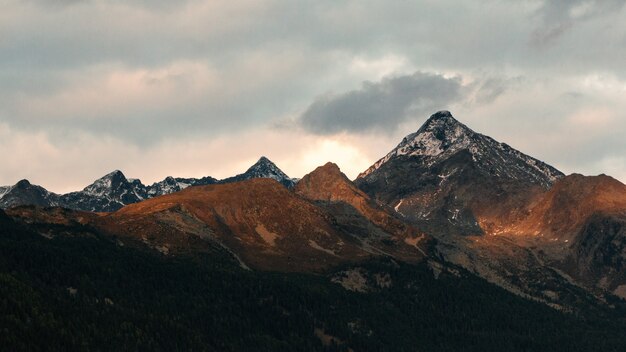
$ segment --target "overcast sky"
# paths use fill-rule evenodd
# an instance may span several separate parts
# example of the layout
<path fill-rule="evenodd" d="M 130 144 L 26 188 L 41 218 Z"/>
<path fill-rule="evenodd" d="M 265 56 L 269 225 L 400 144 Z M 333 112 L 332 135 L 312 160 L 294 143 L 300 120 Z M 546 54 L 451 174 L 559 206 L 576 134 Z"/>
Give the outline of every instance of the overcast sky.
<path fill-rule="evenodd" d="M 446 109 L 471 128 L 551 164 L 566 173 L 607 174 L 626 181 L 626 0 L 474 1 L 379 1 L 85 0 L 0 0 L 0 185 L 10 185 L 23 178 L 57 192 L 78 190 L 115 168 L 148 184 L 168 176 L 195 177 L 210 175 L 220 179 L 243 171 L 264 154 L 292 177 L 299 177 L 328 161 L 336 162 L 352 179 L 395 146 L 406 135 L 416 130 L 434 111 Z"/>

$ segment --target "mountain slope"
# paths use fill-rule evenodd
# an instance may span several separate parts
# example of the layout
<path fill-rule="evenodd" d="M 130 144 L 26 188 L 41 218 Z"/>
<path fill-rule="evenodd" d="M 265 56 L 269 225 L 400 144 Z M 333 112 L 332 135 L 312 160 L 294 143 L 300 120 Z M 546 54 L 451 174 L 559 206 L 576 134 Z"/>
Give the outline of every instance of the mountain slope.
<path fill-rule="evenodd" d="M 608 176 L 604 175 L 589 177 L 578 174 L 571 174 L 560 180 L 548 191 L 539 198 L 530 209 L 529 216 L 514 226 L 512 231 L 519 234 L 526 234 L 564 241 L 572 241 L 587 219 L 595 213 L 617 213 L 626 211 L 626 185 Z"/>
<path fill-rule="evenodd" d="M 561 179 L 532 206 L 528 217 L 518 223 L 512 225 L 509 231 L 516 236 L 532 238 L 534 245 L 541 248 L 544 259 L 559 267 L 588 287 L 605 289 L 626 298 L 626 185 L 608 176 L 603 175 L 590 177 L 574 174 Z"/>
<path fill-rule="evenodd" d="M 324 207 L 337 219 L 337 223 L 356 232 L 362 233 L 361 237 L 370 245 L 409 260 L 419 258 L 425 254 L 430 239 L 421 231 L 415 227 L 405 223 L 394 214 L 393 210 L 384 208 L 375 203 L 370 197 L 360 190 L 342 173 L 337 165 L 333 163 L 327 163 L 306 175 L 299 181 L 294 189 L 295 193 Z"/>
<path fill-rule="evenodd" d="M 223 258 L 219 251 L 197 257 L 168 256 L 112 241 L 91 227 L 78 224 L 32 223 L 29 218 L 10 218 L 0 209 L 0 345 L 7 351 L 65 351 L 69 350 L 142 351 L 192 350 L 197 351 L 412 351 L 418 347 L 423 351 L 621 351 L 625 348 L 623 319 L 616 314 L 605 317 L 589 315 L 582 317 L 562 313 L 503 291 L 462 270 L 434 271 L 424 263 L 416 265 L 380 260 L 342 268 L 324 275 L 248 271 Z M 348 290 L 334 279 L 347 272 L 360 272 L 367 293 Z M 39 234 L 51 232 L 57 234 L 50 239 Z"/>
<path fill-rule="evenodd" d="M 345 262 L 358 261 L 374 255 L 360 247 L 359 241 L 349 233 L 334 226 L 331 214 L 294 194 L 273 179 L 258 178 L 245 181 L 188 188 L 179 192 L 133 204 L 102 218 L 102 228 L 109 233 L 121 236 L 139 238 L 168 253 L 194 252 L 199 239 L 222 244 L 242 260 L 242 265 L 258 268 L 287 271 L 315 271 Z"/>

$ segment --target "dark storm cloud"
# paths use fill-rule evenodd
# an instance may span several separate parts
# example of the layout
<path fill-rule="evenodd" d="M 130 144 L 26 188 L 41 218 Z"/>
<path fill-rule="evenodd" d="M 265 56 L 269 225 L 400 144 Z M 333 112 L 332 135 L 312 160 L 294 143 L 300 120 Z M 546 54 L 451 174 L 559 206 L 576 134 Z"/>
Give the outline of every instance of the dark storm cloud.
<path fill-rule="evenodd" d="M 421 116 L 430 112 L 447 108 L 450 104 L 462 98 L 462 85 L 459 77 L 447 78 L 441 75 L 419 72 L 410 75 L 386 78 L 379 82 L 363 82 L 361 89 L 339 94 L 327 94 L 316 99 L 303 114 L 300 123 L 308 130 L 315 133 L 325 134 L 341 132 L 360 132 L 376 129 L 392 131 L 400 124 L 416 116 Z"/>

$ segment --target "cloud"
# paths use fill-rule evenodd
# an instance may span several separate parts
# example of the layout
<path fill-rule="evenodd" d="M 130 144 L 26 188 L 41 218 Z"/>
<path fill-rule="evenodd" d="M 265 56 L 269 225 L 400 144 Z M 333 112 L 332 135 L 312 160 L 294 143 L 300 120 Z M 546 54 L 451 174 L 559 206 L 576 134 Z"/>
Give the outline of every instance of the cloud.
<path fill-rule="evenodd" d="M 626 42 L 625 0 L 437 1 L 425 0 L 394 2 L 379 0 L 366 1 L 186 0 L 0 0 L 0 122 L 15 136 L 26 136 L 22 144 L 0 143 L 0 155 L 12 155 L 16 147 L 24 155 L 39 154 L 27 163 L 49 166 L 39 177 L 69 183 L 65 169 L 50 166 L 51 160 L 77 170 L 92 170 L 90 160 L 108 159 L 112 168 L 145 167 L 146 173 L 137 172 L 137 177 L 159 177 L 164 172 L 141 162 L 143 153 L 158 153 L 164 144 L 183 146 L 186 141 L 237 141 L 248 133 L 272 130 L 271 136 L 294 135 L 321 150 L 333 149 L 339 135 L 346 159 L 375 161 L 435 110 L 448 109 L 471 126 L 571 171 L 597 170 L 597 160 L 612 160 L 612 156 L 625 154 L 624 143 L 606 130 L 623 131 Z M 247 162 L 258 158 L 257 144 L 247 144 L 252 150 L 237 152 L 225 142 L 220 150 L 201 143 L 191 146 Z M 603 109 L 612 113 L 614 127 L 604 127 L 584 119 Z M 17 160 L 14 168 L 0 167 L 0 180 L 16 178 L 20 167 Z M 210 162 L 208 154 L 204 158 L 188 162 Z M 89 178 L 100 176 L 100 171 L 91 171 Z M 27 139 L 39 142 L 28 147 Z M 278 124 L 290 129 L 273 129 Z M 90 140 L 102 148 L 91 147 Z M 182 164 L 167 164 L 180 169 Z"/>
<path fill-rule="evenodd" d="M 387 76 L 376 82 L 366 81 L 362 83 L 361 88 L 341 93 L 330 93 L 317 97 L 294 123 L 312 133 L 321 134 L 380 132 L 393 135 L 398 129 L 421 120 L 439 110 L 450 110 L 461 105 L 470 106 L 490 104 L 512 87 L 517 87 L 523 81 L 522 77 L 509 77 L 481 74 L 475 76 L 447 75 L 418 71 L 410 75 Z"/>
<path fill-rule="evenodd" d="M 462 98 L 462 83 L 459 77 L 446 78 L 442 75 L 421 72 L 417 72 L 411 75 L 405 76 L 387 77 L 378 82 L 364 82 L 360 89 L 338 94 L 330 93 L 317 98 L 306 110 L 302 115 L 300 121 L 301 125 L 309 131 L 321 134 L 329 134 L 348 131 L 353 132 L 363 132 L 375 129 L 384 130 L 394 129 L 399 125 L 415 116 L 421 116 L 430 112 L 443 109 Z"/>
<path fill-rule="evenodd" d="M 541 24 L 532 33 L 531 42 L 534 46 L 541 47 L 552 44 L 556 41 L 565 33 L 573 29 L 573 27 L 585 22 L 612 12 L 619 12 L 626 2 L 626 0 L 546 0 L 538 10 L 537 16 L 540 18 Z"/>
<path fill-rule="evenodd" d="M 372 159 L 377 157 L 377 150 L 367 146 L 368 142 L 382 140 L 377 136 L 369 136 L 367 140 L 346 136 L 335 136 L 322 138 L 293 130 L 286 134 L 282 131 L 270 128 L 261 128 L 253 130 L 244 130 L 210 139 L 195 137 L 191 138 L 162 140 L 149 146 L 139 147 L 121 139 L 97 134 L 78 132 L 68 132 L 65 139 L 59 140 L 47 133 L 16 130 L 0 122 L 0 150 L 13 152 L 3 154 L 0 176 L 0 186 L 11 185 L 25 178 L 54 192 L 61 193 L 79 190 L 112 170 L 121 169 L 128 178 L 138 178 L 147 184 L 162 180 L 167 176 L 184 177 L 198 177 L 209 176 L 224 178 L 243 172 L 263 155 L 267 156 L 291 177 L 301 177 L 318 166 L 330 161 L 337 163 L 349 177 L 354 177 L 369 166 Z"/>

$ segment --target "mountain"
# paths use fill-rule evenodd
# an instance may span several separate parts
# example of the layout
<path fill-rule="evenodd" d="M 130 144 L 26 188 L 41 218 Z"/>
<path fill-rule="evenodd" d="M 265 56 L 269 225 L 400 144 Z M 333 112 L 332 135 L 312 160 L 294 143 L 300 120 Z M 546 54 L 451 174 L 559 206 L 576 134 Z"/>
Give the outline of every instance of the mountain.
<path fill-rule="evenodd" d="M 391 207 L 405 220 L 421 229 L 435 240 L 434 251 L 448 262 L 455 263 L 512 292 L 541 301 L 560 309 L 575 309 L 583 302 L 608 299 L 610 293 L 626 296 L 625 245 L 626 193 L 624 185 L 607 176 L 585 177 L 578 175 L 565 176 L 553 167 L 472 130 L 458 121 L 446 110 L 432 115 L 418 131 L 405 137 L 399 145 L 354 180 L 359 188 L 384 206 Z"/>
<path fill-rule="evenodd" d="M 58 195 L 50 192 L 40 186 L 32 185 L 29 181 L 24 179 L 18 182 L 13 186 L 5 187 L 0 188 L 0 208 L 7 208 L 26 204 L 42 206 L 54 206 L 60 204 L 60 200 Z"/>
<path fill-rule="evenodd" d="M 199 179 L 168 177 L 149 186 L 127 178 L 119 171 L 112 172 L 80 191 L 64 195 L 53 194 L 24 180 L 14 186 L 0 188 L 0 206 L 7 207 L 24 204 L 112 213 L 98 215 L 54 209 L 14 210 L 27 219 L 39 219 L 45 223 L 70 222 L 90 226 L 126 244 L 148 247 L 167 255 L 226 252 L 243 267 L 262 270 L 320 272 L 339 266 L 382 257 L 410 263 L 426 261 L 431 266 L 456 265 L 523 297 L 529 297 L 559 309 L 572 310 L 593 302 L 608 302 L 613 295 L 626 296 L 626 186 L 608 176 L 586 177 L 579 175 L 565 176 L 553 167 L 472 130 L 458 121 L 447 110 L 434 113 L 416 132 L 404 138 L 400 144 L 351 182 L 333 162 L 319 167 L 296 183 L 264 156 L 243 174 L 219 181 L 210 177 Z"/>
<path fill-rule="evenodd" d="M 263 156 L 245 172 L 241 174 L 221 180 L 220 183 L 226 183 L 235 182 L 257 178 L 268 178 L 273 179 L 284 185 L 286 187 L 292 189 L 295 185 L 295 179 L 290 178 L 271 161 Z"/>
<path fill-rule="evenodd" d="M 298 182 L 294 189 L 295 193 L 323 207 L 333 214 L 336 224 L 357 233 L 361 233 L 364 245 L 379 248 L 392 256 L 410 260 L 422 257 L 428 249 L 430 238 L 417 228 L 402 221 L 393 210 L 379 205 L 366 194 L 360 190 L 342 173 L 337 165 L 329 162 L 306 175 Z M 397 246 L 400 242 L 403 246 Z"/>
<path fill-rule="evenodd" d="M 358 187 L 378 201 L 393 208 L 408 220 L 441 232 L 469 235 L 484 233 L 485 229 L 491 230 L 509 222 L 525 216 L 525 206 L 531 198 L 550 188 L 553 183 L 564 176 L 560 171 L 489 137 L 475 132 L 455 119 L 449 111 L 441 111 L 432 115 L 418 131 L 405 137 L 399 145 L 365 171 L 354 181 Z"/>
<path fill-rule="evenodd" d="M 142 200 L 147 197 L 145 186 L 138 180 L 129 181 L 121 171 L 116 170 L 98 179 L 81 191 L 69 193 L 61 196 L 61 204 L 68 208 L 88 211 L 107 212 L 118 210 L 127 204 L 131 204 Z"/>
<path fill-rule="evenodd" d="M 149 186 L 144 185 L 139 179 L 127 179 L 121 171 L 117 170 L 100 178 L 80 192 L 74 192 L 61 196 L 61 203 L 66 207 L 73 209 L 88 211 L 107 212 L 115 211 L 126 205 L 136 203 L 151 198 L 180 191 L 190 186 L 203 185 L 216 183 L 218 181 L 211 177 L 204 177 L 199 179 L 191 178 L 176 178 L 169 176 L 160 182 L 156 182 Z"/>

